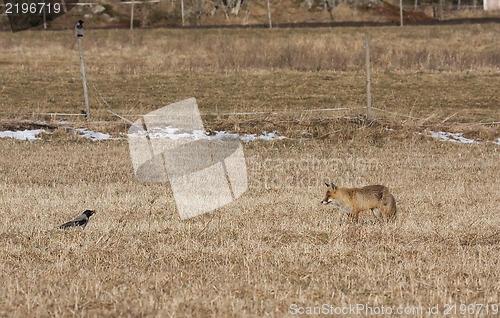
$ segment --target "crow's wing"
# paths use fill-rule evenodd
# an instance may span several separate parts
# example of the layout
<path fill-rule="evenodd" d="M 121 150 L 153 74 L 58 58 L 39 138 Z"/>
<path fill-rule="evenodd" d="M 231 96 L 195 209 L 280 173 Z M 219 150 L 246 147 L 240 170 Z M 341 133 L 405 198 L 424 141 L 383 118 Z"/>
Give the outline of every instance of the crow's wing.
<path fill-rule="evenodd" d="M 73 227 L 82 226 L 84 229 L 88 222 L 88 217 L 84 214 L 82 214 L 74 219 L 61 225 L 60 228 L 61 229 L 65 229 Z"/>

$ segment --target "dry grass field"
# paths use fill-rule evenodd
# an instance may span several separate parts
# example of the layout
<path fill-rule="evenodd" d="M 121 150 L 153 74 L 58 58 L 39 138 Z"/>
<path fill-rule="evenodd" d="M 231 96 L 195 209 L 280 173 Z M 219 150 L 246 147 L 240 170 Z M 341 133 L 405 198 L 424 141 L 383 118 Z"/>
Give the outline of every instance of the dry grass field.
<path fill-rule="evenodd" d="M 500 49 L 498 25 L 470 25 L 458 27 L 381 28 L 377 29 L 191 30 L 89 31 L 85 38 L 85 55 L 91 95 L 91 119 L 46 115 L 53 112 L 79 113 L 82 108 L 82 88 L 75 39 L 69 32 L 42 32 L 0 33 L 0 130 L 43 127 L 50 133 L 33 142 L 0 138 L 0 210 L 3 216 L 0 225 L 0 317 L 283 317 L 309 312 L 348 317 L 361 316 L 429 317 L 498 316 L 500 303 L 500 145 L 493 142 L 500 137 L 499 120 Z M 207 128 L 242 133 L 257 133 L 275 130 L 289 139 L 270 142 L 260 141 L 243 144 L 250 187 L 241 198 L 216 211 L 183 222 L 179 219 L 169 184 L 140 183 L 134 176 L 126 140 L 88 142 L 57 121 L 71 121 L 71 125 L 119 135 L 127 132 L 128 126 L 95 100 L 100 95 L 118 113 L 131 119 L 170 103 L 195 95 Z M 363 213 L 359 224 L 348 223 L 334 207 L 320 205 L 328 181 L 349 187 L 380 183 L 389 187 L 397 200 L 398 214 L 394 224 L 378 224 L 370 213 Z M 371 33 L 373 106 L 384 111 L 372 111 L 373 120 L 365 119 L 364 32 Z M 58 226 L 88 208 L 98 210 L 85 230 L 59 231 Z M 459 132 L 482 143 L 466 144 L 438 141 L 425 135 L 432 130 Z M 324 108 L 348 108 L 341 111 L 319 111 Z M 236 112 L 263 112 L 243 116 Z"/>

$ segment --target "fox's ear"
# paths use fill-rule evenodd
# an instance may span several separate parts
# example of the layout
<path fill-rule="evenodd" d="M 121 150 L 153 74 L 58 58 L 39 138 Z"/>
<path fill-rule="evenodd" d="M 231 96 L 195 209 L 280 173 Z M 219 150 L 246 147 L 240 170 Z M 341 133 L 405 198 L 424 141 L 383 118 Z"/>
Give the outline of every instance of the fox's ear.
<path fill-rule="evenodd" d="M 329 186 L 331 185 L 325 182 L 325 184 L 327 187 L 331 187 Z"/>
<path fill-rule="evenodd" d="M 331 186 L 334 191 L 335 189 L 336 191 L 337 187 L 333 182 L 329 185 Z"/>

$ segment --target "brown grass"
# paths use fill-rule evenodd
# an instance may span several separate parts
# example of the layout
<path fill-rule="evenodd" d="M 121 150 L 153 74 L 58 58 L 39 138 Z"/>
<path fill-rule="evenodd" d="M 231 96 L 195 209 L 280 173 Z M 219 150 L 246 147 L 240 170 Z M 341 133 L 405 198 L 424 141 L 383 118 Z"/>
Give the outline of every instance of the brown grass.
<path fill-rule="evenodd" d="M 491 140 L 498 137 L 498 126 L 477 123 L 498 121 L 498 66 L 494 64 L 498 42 L 493 41 L 497 26 L 468 26 L 459 29 L 441 28 L 310 30 L 222 30 L 93 31 L 85 38 L 86 60 L 90 79 L 113 108 L 131 119 L 171 102 L 191 96 L 197 97 L 207 128 L 245 132 L 276 131 L 291 138 L 281 142 L 244 144 L 250 187 L 240 199 L 212 213 L 183 222 L 179 220 L 169 185 L 141 183 L 134 177 L 126 141 L 92 142 L 79 138 L 41 112 L 78 112 L 82 107 L 78 58 L 71 35 L 61 32 L 0 34 L 0 95 L 1 129 L 28 128 L 36 124 L 56 133 L 33 143 L 0 138 L 1 242 L 0 281 L 0 316 L 16 317 L 121 316 L 156 316 L 233 317 L 292 316 L 294 306 L 345 306 L 363 304 L 373 306 L 421 308 L 424 317 L 429 307 L 438 305 L 442 316 L 446 304 L 457 305 L 457 316 L 463 316 L 460 305 L 489 304 L 476 316 L 491 316 L 492 305 L 499 306 L 498 245 L 500 241 L 498 144 L 465 145 L 440 142 L 414 133 L 428 129 L 468 132 L 473 137 Z M 379 183 L 390 187 L 399 208 L 395 224 L 379 225 L 369 213 L 362 214 L 360 224 L 339 224 L 339 211 L 320 205 L 326 180 L 348 187 Z M 374 46 L 373 85 L 374 107 L 414 116 L 409 118 L 376 111 L 373 121 L 364 118 L 362 43 L 364 31 L 371 32 Z M 128 128 L 93 100 L 91 122 L 74 119 L 74 125 L 118 133 Z M 89 207 L 98 211 L 85 230 L 61 231 L 56 227 Z M 325 107 L 349 107 L 343 112 L 306 112 Z M 431 53 L 427 63 L 415 63 L 423 49 Z M 267 114 L 240 116 L 233 113 L 241 111 L 261 111 Z M 460 43 L 457 33 L 472 35 Z M 457 54 L 464 59 L 445 58 Z"/>
<path fill-rule="evenodd" d="M 357 141 L 334 145 L 317 141 L 247 144 L 245 150 L 249 173 L 250 189 L 241 199 L 211 214 L 184 222 L 179 221 L 168 185 L 143 184 L 133 177 L 126 142 L 20 142 L 1 140 L 2 150 L 10 155 L 2 158 L 2 256 L 2 279 L 0 311 L 3 315 L 16 316 L 190 315 L 199 316 L 283 316 L 295 303 L 301 306 L 365 304 L 391 306 L 443 306 L 448 303 L 481 303 L 498 304 L 498 244 L 500 240 L 500 220 L 494 212 L 499 204 L 497 162 L 498 146 L 468 146 L 426 141 L 413 137 L 405 143 L 390 141 L 375 146 Z M 364 214 L 360 225 L 339 225 L 339 212 L 318 204 L 323 195 L 322 182 L 332 180 L 347 186 L 381 183 L 388 185 L 397 198 L 399 209 L 396 223 L 383 226 L 375 223 L 372 216 Z M 85 231 L 58 231 L 57 226 L 87 207 L 99 210 Z"/>
<path fill-rule="evenodd" d="M 436 123 L 452 116 L 447 122 L 497 121 L 496 107 L 500 101 L 496 93 L 500 61 L 500 49 L 496 36 L 500 31 L 496 25 L 470 25 L 461 27 L 421 27 L 361 29 L 356 28 L 287 30 L 178 30 L 88 31 L 85 41 L 85 56 L 95 118 L 110 118 L 96 100 L 95 87 L 116 111 L 122 114 L 144 113 L 175 100 L 196 96 L 204 113 L 238 111 L 281 111 L 339 107 L 357 108 L 365 105 L 364 84 L 364 32 L 370 32 L 372 41 L 372 87 L 374 107 L 423 118 L 433 114 Z M 75 40 L 71 32 L 35 32 L 13 33 L 0 33 L 3 50 L 0 65 L 3 74 L 0 80 L 0 111 L 5 118 L 50 112 L 79 113 L 82 108 L 81 81 Z M 356 109 L 352 115 L 360 114 Z"/>

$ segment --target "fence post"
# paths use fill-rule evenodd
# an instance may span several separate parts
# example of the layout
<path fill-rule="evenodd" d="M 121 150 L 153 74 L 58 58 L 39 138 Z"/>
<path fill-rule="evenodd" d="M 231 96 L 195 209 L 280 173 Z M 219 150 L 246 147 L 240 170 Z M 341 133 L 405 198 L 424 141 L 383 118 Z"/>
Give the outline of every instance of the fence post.
<path fill-rule="evenodd" d="M 271 10 L 270 5 L 270 0 L 267 0 L 267 8 L 268 14 L 269 28 L 272 28 Z"/>
<path fill-rule="evenodd" d="M 134 29 L 133 28 L 133 24 L 134 12 L 134 0 L 132 0 L 131 6 L 130 21 L 130 30 Z"/>
<path fill-rule="evenodd" d="M 45 0 L 43 2 L 43 9 L 42 7 L 43 15 L 43 29 L 46 30 L 47 28 L 46 13 L 45 7 L 46 8 L 45 4 Z"/>
<path fill-rule="evenodd" d="M 367 106 L 367 118 L 370 118 L 371 108 L 371 84 L 370 63 L 370 39 L 368 34 L 365 34 L 365 53 L 366 75 L 366 84 Z"/>
<path fill-rule="evenodd" d="M 184 28 L 185 24 L 184 11 L 184 0 L 181 0 L 181 17 L 182 25 Z"/>
<path fill-rule="evenodd" d="M 400 0 L 400 26 L 403 26 L 403 0 Z"/>
<path fill-rule="evenodd" d="M 443 0 L 439 0 L 439 20 L 442 21 L 443 19 L 443 10 L 444 12 L 443 4 Z"/>
<path fill-rule="evenodd" d="M 82 44 L 84 32 L 83 25 L 83 21 L 79 20 L 76 25 L 75 28 L 75 34 L 77 37 L 78 47 L 79 49 L 80 63 L 82 78 L 83 86 L 83 90 L 85 105 L 85 116 L 87 120 L 89 119 L 90 115 L 89 98 L 88 100 L 87 84 L 85 67 L 84 63 L 83 46 Z"/>

